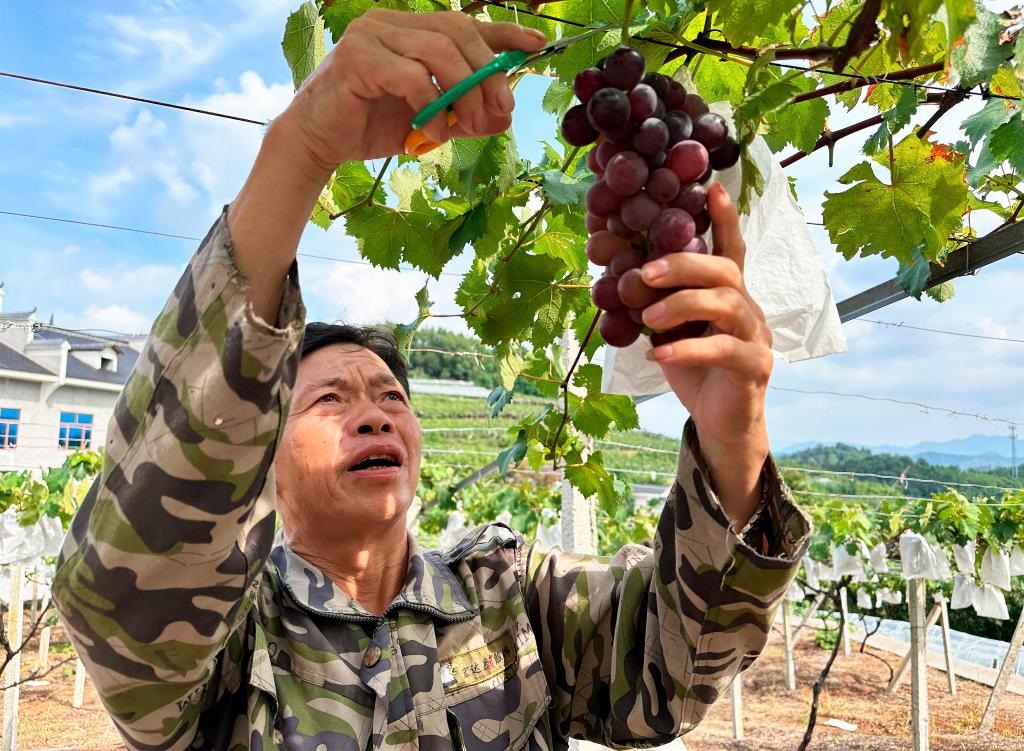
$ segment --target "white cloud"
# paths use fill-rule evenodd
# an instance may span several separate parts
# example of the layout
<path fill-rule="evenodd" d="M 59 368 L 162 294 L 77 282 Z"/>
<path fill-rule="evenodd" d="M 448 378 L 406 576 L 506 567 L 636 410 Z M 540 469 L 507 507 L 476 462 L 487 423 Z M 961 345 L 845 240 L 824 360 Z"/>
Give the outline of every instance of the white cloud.
<path fill-rule="evenodd" d="M 93 176 L 87 181 L 86 200 L 91 203 L 96 211 L 103 211 L 103 207 L 106 202 L 119 196 L 125 186 L 136 180 L 136 175 L 128 166 L 122 166 L 112 171 Z"/>
<path fill-rule="evenodd" d="M 307 284 L 311 297 L 315 297 L 316 308 L 324 320 L 363 324 L 391 321 L 408 322 L 416 316 L 415 294 L 423 285 L 423 275 L 406 272 L 399 272 L 354 264 L 336 263 L 330 266 L 326 273 L 318 273 L 312 282 Z M 306 273 L 307 280 L 312 276 Z"/>
<path fill-rule="evenodd" d="M 117 304 L 102 306 L 90 305 L 79 315 L 75 317 L 75 328 L 86 329 L 98 329 L 124 333 L 143 333 L 149 331 L 152 324 L 152 318 L 128 307 Z"/>

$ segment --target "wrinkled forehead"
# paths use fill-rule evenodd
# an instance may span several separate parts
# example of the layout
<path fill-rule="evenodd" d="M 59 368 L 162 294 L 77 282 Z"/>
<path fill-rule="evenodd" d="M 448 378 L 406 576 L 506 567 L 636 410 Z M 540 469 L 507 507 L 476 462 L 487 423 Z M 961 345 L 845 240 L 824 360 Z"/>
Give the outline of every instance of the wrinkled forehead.
<path fill-rule="evenodd" d="M 385 362 L 374 352 L 357 344 L 347 343 L 325 345 L 300 360 L 295 387 L 296 393 L 330 379 L 355 385 L 359 384 L 375 386 L 388 385 L 402 387 Z"/>

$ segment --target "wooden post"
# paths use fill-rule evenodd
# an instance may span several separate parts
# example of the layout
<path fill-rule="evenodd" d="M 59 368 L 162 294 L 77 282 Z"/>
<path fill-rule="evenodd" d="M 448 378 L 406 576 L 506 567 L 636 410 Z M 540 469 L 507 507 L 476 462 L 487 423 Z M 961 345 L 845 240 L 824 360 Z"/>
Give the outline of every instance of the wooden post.
<path fill-rule="evenodd" d="M 811 618 L 815 615 L 818 609 L 824 601 L 826 594 L 821 591 L 814 599 L 809 609 L 793 632 L 793 643 L 795 645 L 800 633 L 809 622 Z"/>
<path fill-rule="evenodd" d="M 31 594 L 30 609 L 29 624 L 34 625 L 38 614 L 39 586 L 38 576 L 39 572 L 38 568 L 34 568 L 31 573 L 32 578 L 31 583 Z"/>
<path fill-rule="evenodd" d="M 561 536 L 562 546 L 566 551 L 587 554 L 597 554 L 596 504 L 594 498 L 586 498 L 564 478 L 561 482 Z M 567 372 L 572 365 L 579 351 L 579 345 L 570 327 L 563 336 L 563 364 Z M 576 394 L 580 391 L 578 387 L 570 385 L 569 391 Z"/>
<path fill-rule="evenodd" d="M 742 674 L 737 674 L 731 684 L 731 696 L 732 718 L 733 737 L 736 741 L 744 739 L 743 718 L 742 689 Z"/>
<path fill-rule="evenodd" d="M 926 643 L 928 627 L 925 616 L 926 600 L 926 582 L 922 579 L 913 579 L 908 582 L 908 599 L 911 645 L 910 649 L 911 663 L 911 723 L 913 751 L 929 751 L 929 726 Z"/>
<path fill-rule="evenodd" d="M 77 657 L 73 698 L 73 708 L 82 708 L 84 701 L 84 697 L 86 677 L 86 673 L 84 665 L 81 659 Z"/>
<path fill-rule="evenodd" d="M 51 626 L 45 626 L 41 629 L 39 643 L 39 649 L 37 665 L 39 672 L 47 671 L 49 667 L 49 650 L 51 635 Z"/>
<path fill-rule="evenodd" d="M 24 598 L 22 593 L 24 572 L 21 566 L 11 566 L 11 587 L 10 591 L 8 636 L 10 646 L 15 652 L 5 669 L 2 680 L 4 686 L 2 751 L 17 751 L 18 717 L 18 706 L 20 695 L 21 650 L 23 635 Z"/>
<path fill-rule="evenodd" d="M 1005 694 L 1015 664 L 1024 642 L 1024 612 L 1023 610 L 1014 630 L 1006 656 L 998 674 L 983 715 L 979 729 L 983 732 L 990 732 L 994 725 L 999 706 Z"/>
<path fill-rule="evenodd" d="M 794 691 L 796 687 L 795 660 L 794 659 L 794 643 L 791 625 L 791 615 L 792 605 L 789 600 L 784 599 L 782 607 L 782 614 L 786 679 L 786 686 L 788 691 Z"/>
<path fill-rule="evenodd" d="M 940 615 L 944 654 L 946 666 L 947 678 L 949 693 L 954 696 L 956 695 L 956 678 L 952 656 L 951 638 L 948 611 L 948 604 L 944 596 L 941 593 L 937 595 L 939 605 L 941 609 Z"/>
<path fill-rule="evenodd" d="M 887 688 L 887 692 L 892 693 L 901 681 L 903 676 L 911 662 L 912 657 L 913 647 L 903 657 Z M 941 613 L 941 608 L 937 603 L 929 613 L 924 626 L 925 634 L 938 620 Z M 914 623 L 912 618 L 910 623 L 912 634 Z"/>
<path fill-rule="evenodd" d="M 844 656 L 849 657 L 851 653 L 850 644 L 850 625 L 848 602 L 848 592 L 846 587 L 842 587 L 839 592 L 840 598 L 840 607 L 842 612 L 844 625 L 842 630 L 843 648 Z"/>

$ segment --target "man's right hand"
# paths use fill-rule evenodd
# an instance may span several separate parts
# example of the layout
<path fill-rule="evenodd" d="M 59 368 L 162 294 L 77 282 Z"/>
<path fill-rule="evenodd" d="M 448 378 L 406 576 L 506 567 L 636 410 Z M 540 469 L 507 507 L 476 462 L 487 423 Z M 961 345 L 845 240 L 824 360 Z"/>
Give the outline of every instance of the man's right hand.
<path fill-rule="evenodd" d="M 537 50 L 546 43 L 541 33 L 513 24 L 480 22 L 456 11 L 416 14 L 374 9 L 351 22 L 339 42 L 314 73 L 303 84 L 290 106 L 277 120 L 287 120 L 290 133 L 297 134 L 311 167 L 326 175 L 343 162 L 401 154 L 412 116 L 439 96 L 438 86 L 445 91 L 492 60 L 497 52 L 510 49 Z M 514 99 L 506 76 L 494 75 L 456 101 L 454 107 L 459 123 L 449 128 L 442 112 L 423 129 L 432 140 L 440 143 L 452 137 L 489 135 L 505 131 L 510 125 Z"/>

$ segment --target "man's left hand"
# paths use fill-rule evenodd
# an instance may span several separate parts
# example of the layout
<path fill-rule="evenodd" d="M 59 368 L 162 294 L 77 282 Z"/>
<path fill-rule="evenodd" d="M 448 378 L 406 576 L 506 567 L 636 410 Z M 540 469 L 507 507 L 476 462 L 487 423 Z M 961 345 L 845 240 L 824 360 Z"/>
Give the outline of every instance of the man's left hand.
<path fill-rule="evenodd" d="M 743 523 L 756 506 L 760 472 L 769 449 L 765 418 L 765 394 L 773 366 L 772 339 L 764 314 L 746 289 L 743 276 L 745 245 L 739 229 L 738 212 L 722 185 L 711 185 L 706 203 L 712 220 L 714 255 L 675 252 L 643 266 L 644 279 L 650 287 L 683 288 L 644 310 L 644 323 L 659 330 L 674 328 L 690 321 L 710 321 L 707 334 L 656 347 L 649 356 L 660 365 L 669 385 L 692 417 L 698 432 L 701 451 L 716 479 L 716 489 L 732 519 Z"/>

